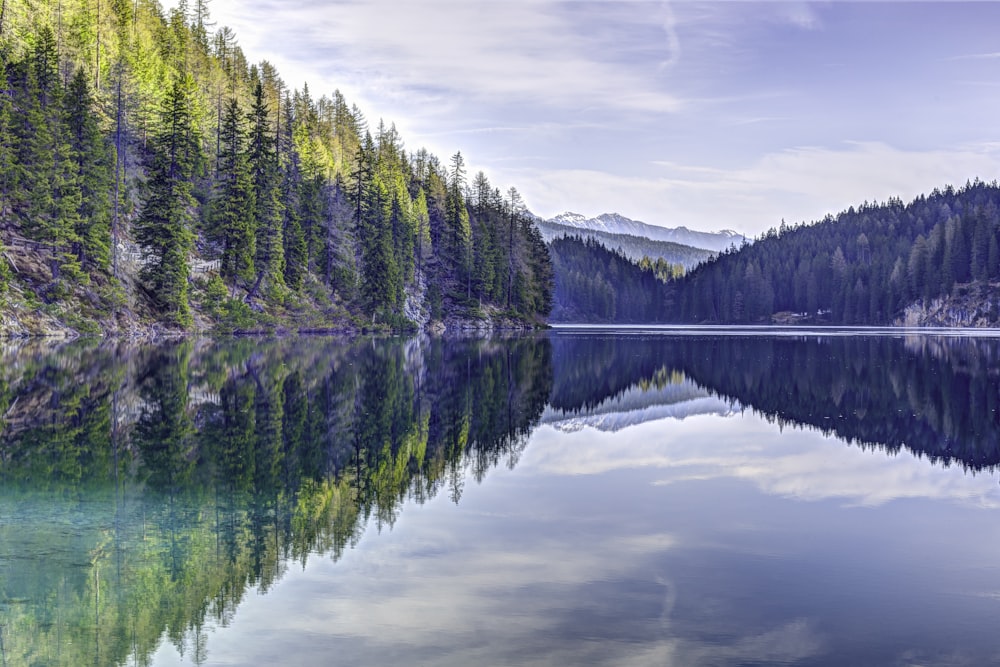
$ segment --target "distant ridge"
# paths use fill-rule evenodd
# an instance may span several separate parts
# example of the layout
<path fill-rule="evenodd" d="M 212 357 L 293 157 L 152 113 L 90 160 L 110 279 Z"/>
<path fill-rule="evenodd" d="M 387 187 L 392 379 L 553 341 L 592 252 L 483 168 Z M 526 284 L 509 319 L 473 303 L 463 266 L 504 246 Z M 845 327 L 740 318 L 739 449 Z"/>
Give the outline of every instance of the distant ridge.
<path fill-rule="evenodd" d="M 550 223 L 585 230 L 642 237 L 655 240 L 675 243 L 687 246 L 719 252 L 724 251 L 734 244 L 738 247 L 744 243 L 745 236 L 733 230 L 723 230 L 716 232 L 704 232 L 692 230 L 682 226 L 674 228 L 662 227 L 631 219 L 616 213 L 605 213 L 592 218 L 576 213 L 567 212 L 544 221 Z"/>
<path fill-rule="evenodd" d="M 646 237 L 623 233 L 614 233 L 564 225 L 536 218 L 536 223 L 545 242 L 550 244 L 555 239 L 570 236 L 579 236 L 593 239 L 612 250 L 619 250 L 632 261 L 637 262 L 646 257 L 653 259 L 661 258 L 670 263 L 680 265 L 689 270 L 713 256 L 712 251 L 675 242 L 656 240 Z"/>

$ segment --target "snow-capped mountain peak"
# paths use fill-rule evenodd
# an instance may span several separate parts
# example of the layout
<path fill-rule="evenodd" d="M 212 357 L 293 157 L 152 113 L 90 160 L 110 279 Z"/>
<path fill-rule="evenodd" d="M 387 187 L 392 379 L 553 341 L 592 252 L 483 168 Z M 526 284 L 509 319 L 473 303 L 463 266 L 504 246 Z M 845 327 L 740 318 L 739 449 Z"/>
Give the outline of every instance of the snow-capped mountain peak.
<path fill-rule="evenodd" d="M 734 230 L 724 230 L 717 232 L 701 232 L 682 227 L 670 228 L 654 225 L 631 219 L 618 213 L 605 213 L 592 218 L 574 212 L 566 212 L 548 220 L 547 222 L 580 229 L 643 237 L 656 240 L 667 241 L 718 252 L 726 249 L 734 244 L 741 245 L 746 237 Z"/>
<path fill-rule="evenodd" d="M 550 222 L 551 222 L 568 226 L 586 228 L 589 220 L 586 216 L 577 213 L 569 212 L 565 212 L 551 219 Z"/>

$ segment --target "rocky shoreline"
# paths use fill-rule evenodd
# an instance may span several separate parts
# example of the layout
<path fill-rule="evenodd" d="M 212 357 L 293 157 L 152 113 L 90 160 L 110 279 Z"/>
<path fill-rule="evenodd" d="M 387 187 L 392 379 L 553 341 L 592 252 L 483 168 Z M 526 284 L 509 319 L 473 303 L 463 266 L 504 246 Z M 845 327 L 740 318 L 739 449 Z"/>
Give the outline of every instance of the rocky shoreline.
<path fill-rule="evenodd" d="M 955 286 L 950 296 L 942 298 L 935 298 L 928 301 L 919 300 L 906 307 L 903 314 L 892 323 L 896 326 L 907 327 L 989 328 L 1000 328 L 1000 283 L 969 283 Z"/>

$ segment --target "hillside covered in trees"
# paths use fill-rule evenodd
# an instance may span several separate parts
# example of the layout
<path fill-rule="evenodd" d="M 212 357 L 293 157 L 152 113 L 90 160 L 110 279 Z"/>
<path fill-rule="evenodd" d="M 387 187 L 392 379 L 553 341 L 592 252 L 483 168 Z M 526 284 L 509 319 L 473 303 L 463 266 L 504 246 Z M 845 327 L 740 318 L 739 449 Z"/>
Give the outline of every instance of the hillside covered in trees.
<path fill-rule="evenodd" d="M 0 262 L 4 333 L 24 333 L 62 326 L 89 333 L 166 327 L 170 329 L 315 329 L 407 326 L 475 321 L 514 325 L 539 323 L 551 308 L 552 271 L 547 249 L 512 187 L 504 195 L 480 173 L 469 179 L 461 152 L 444 164 L 425 150 L 407 151 L 395 128 L 380 121 L 374 126 L 337 91 L 315 98 L 307 86 L 292 90 L 269 62 L 251 63 L 228 28 L 213 29 L 206 0 L 183 1 L 166 15 L 157 0 L 3 0 L 0 15 L 0 222 L 5 260 Z"/>
<path fill-rule="evenodd" d="M 658 240 L 636 235 L 577 228 L 537 218 L 535 222 L 547 244 L 559 238 L 572 237 L 589 238 L 599 242 L 607 248 L 619 251 L 633 261 L 639 262 L 647 258 L 652 261 L 661 260 L 666 263 L 689 269 L 713 256 L 713 251 L 668 241 Z"/>
<path fill-rule="evenodd" d="M 773 229 L 751 245 L 725 252 L 672 283 L 666 306 L 667 320 L 676 322 L 751 323 L 785 319 L 843 324 L 880 325 L 903 323 L 907 313 L 947 299 L 955 300 L 955 310 L 972 324 L 996 322 L 1000 317 L 996 286 L 1000 279 L 1000 186 L 975 181 L 958 190 L 949 187 L 918 198 L 907 205 L 895 198 L 883 204 L 864 204 L 810 225 L 787 226 Z"/>
<path fill-rule="evenodd" d="M 554 239 L 549 245 L 555 272 L 555 297 L 550 321 L 566 323 L 640 323 L 661 321 L 665 314 L 663 307 L 667 290 L 666 279 L 682 272 L 682 267 L 668 264 L 659 258 L 654 262 L 646 258 L 638 265 L 620 251 L 610 250 L 595 239 L 572 236 Z"/>

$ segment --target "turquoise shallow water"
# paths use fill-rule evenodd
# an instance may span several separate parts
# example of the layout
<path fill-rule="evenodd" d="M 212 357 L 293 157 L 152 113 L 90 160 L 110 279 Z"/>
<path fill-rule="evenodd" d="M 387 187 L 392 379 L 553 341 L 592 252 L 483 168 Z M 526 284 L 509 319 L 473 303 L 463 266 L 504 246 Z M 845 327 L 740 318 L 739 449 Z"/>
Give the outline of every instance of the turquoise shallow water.
<path fill-rule="evenodd" d="M 518 339 L 452 340 L 415 339 L 191 341 L 154 347 L 84 345 L 6 351 L 0 506 L 0 646 L 5 664 L 290 665 L 341 664 L 933 665 L 1000 664 L 994 629 L 1000 598 L 1000 496 L 995 469 L 1000 457 L 1000 341 L 985 337 L 784 335 L 572 330 Z"/>

